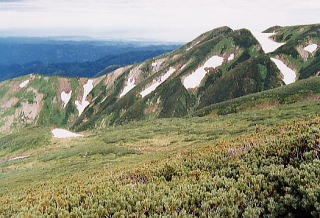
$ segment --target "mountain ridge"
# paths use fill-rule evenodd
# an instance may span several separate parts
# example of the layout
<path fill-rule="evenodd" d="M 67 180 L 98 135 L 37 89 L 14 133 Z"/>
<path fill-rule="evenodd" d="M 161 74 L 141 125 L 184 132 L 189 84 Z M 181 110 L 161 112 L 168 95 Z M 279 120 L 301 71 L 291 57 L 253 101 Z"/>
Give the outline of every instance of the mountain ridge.
<path fill-rule="evenodd" d="M 2 125 L 6 126 L 7 118 L 11 116 L 10 120 L 21 119 L 21 111 L 26 113 L 21 107 L 20 101 L 26 101 L 32 104 L 32 96 L 36 95 L 44 80 L 50 80 L 49 90 L 42 94 L 39 114 L 33 115 L 29 123 L 46 125 L 52 122 L 59 127 L 71 128 L 78 131 L 90 128 L 96 128 L 126 123 L 131 121 L 169 117 L 181 117 L 186 116 L 206 106 L 253 93 L 275 88 L 284 85 L 283 78 L 283 73 L 273 62 L 272 58 L 279 58 L 278 52 L 288 45 L 282 45 L 273 52 L 265 54 L 260 43 L 248 29 L 233 30 L 228 27 L 220 27 L 202 34 L 192 41 L 173 51 L 134 65 L 124 67 L 93 79 L 93 86 L 85 100 L 89 103 L 79 115 L 79 107 L 73 103 L 77 100 L 81 101 L 84 85 L 91 79 L 81 78 L 70 78 L 66 79 L 57 77 L 35 76 L 36 80 L 31 79 L 29 94 L 25 94 L 23 90 L 15 89 L 14 104 L 7 108 L 2 107 L 0 118 Z M 0 83 L 1 95 L 3 99 L 10 100 L 5 85 L 9 81 Z M 271 31 L 279 31 L 270 37 L 279 39 L 280 31 L 288 31 L 282 27 L 272 27 Z M 63 103 L 60 95 L 64 92 L 72 95 L 63 109 Z M 196 83 L 192 78 L 192 88 L 185 82 L 192 77 L 198 78 Z M 320 27 L 316 25 L 311 27 L 304 25 L 313 31 Z M 69 84 L 66 89 L 60 88 L 64 84 Z M 23 78 L 27 80 L 34 77 L 30 75 Z M 302 27 L 285 27 L 291 29 L 298 29 Z M 15 80 L 22 83 L 23 79 L 19 78 Z M 50 105 L 56 105 L 54 109 L 50 109 Z M 11 131 L 11 127 L 6 127 L 7 131 Z M 14 82 L 15 86 L 19 86 L 18 82 Z M 16 98 L 27 98 L 27 100 L 20 99 Z M 47 113 L 49 118 L 44 118 Z M 11 126 L 16 122 L 11 121 Z"/>

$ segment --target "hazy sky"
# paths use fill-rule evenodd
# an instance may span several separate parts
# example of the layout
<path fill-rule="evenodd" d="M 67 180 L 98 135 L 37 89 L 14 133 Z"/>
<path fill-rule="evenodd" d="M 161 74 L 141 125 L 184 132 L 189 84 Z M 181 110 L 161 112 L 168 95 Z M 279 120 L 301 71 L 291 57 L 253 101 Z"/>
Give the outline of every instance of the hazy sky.
<path fill-rule="evenodd" d="M 229 26 L 234 29 L 241 28 L 248 28 L 252 30 L 261 30 L 274 25 L 292 25 L 299 24 L 320 23 L 320 0 L 0 0 L 0 35 L 50 36 L 61 35 L 82 35 L 105 38 L 126 39 L 132 38 L 143 39 L 152 39 L 170 41 L 187 41 L 204 32 L 220 26 Z"/>

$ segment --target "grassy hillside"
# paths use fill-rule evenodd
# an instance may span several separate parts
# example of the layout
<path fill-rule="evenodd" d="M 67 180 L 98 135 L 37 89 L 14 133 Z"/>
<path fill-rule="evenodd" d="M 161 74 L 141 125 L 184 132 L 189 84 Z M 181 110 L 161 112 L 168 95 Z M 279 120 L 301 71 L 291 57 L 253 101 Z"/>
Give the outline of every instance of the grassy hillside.
<path fill-rule="evenodd" d="M 293 84 L 266 91 L 230 100 L 216 104 L 211 105 L 195 112 L 194 115 L 197 116 L 210 116 L 223 115 L 253 110 L 263 110 L 278 107 L 282 105 L 288 105 L 294 103 L 308 101 L 318 101 L 320 98 L 320 78 L 318 77 L 311 78 L 299 81 Z"/>
<path fill-rule="evenodd" d="M 266 90 L 281 86 L 283 84 L 279 78 L 278 70 L 266 55 L 262 55 L 260 56 L 251 58 L 248 60 L 238 64 L 235 68 L 225 73 L 218 78 L 214 77 L 208 83 L 207 87 L 201 95 L 200 100 L 199 108 L 212 104 L 231 99 Z M 213 83 L 211 81 L 213 80 L 217 80 Z"/>
<path fill-rule="evenodd" d="M 270 28 L 264 32 L 274 32 L 275 30 L 275 35 L 273 37 L 274 40 L 280 42 L 285 42 L 286 44 L 282 46 L 272 53 L 271 56 L 275 56 L 280 58 L 284 60 L 290 67 L 296 70 L 299 79 L 307 78 L 316 75 L 320 70 L 320 63 L 319 65 L 320 57 L 320 24 L 315 24 L 313 25 L 306 25 L 283 27 Z M 318 49 L 313 53 L 309 53 L 303 48 L 311 44 L 318 44 Z"/>
<path fill-rule="evenodd" d="M 158 119 L 151 122 L 142 121 L 112 128 L 83 132 L 84 138 L 59 140 L 51 138 L 46 128 L 32 128 L 6 136 L 0 137 L 0 215 L 5 216 L 96 216 L 135 217 L 158 216 L 180 216 L 184 217 L 205 216 L 225 217 L 246 216 L 252 217 L 265 216 L 312 216 L 316 217 L 320 215 L 319 156 L 320 123 L 319 110 L 320 106 L 318 101 L 309 101 L 280 106 L 267 110 L 255 110 L 226 116 Z M 23 159 L 9 160 L 19 156 L 28 156 Z M 4 145 L 9 141 L 11 149 Z"/>

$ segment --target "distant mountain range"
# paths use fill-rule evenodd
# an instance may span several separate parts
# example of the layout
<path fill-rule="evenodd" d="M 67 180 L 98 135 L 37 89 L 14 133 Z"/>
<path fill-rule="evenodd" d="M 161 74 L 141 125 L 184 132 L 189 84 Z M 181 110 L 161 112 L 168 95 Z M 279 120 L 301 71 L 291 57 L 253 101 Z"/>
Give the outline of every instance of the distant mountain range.
<path fill-rule="evenodd" d="M 85 40 L 71 41 L 75 38 L 68 39 L 63 36 L 64 40 L 56 37 L 44 38 L 31 38 L 15 37 L 1 38 L 0 36 L 0 65 L 22 64 L 21 65 L 36 61 L 44 63 L 63 63 L 78 62 L 95 61 L 106 56 L 111 56 L 134 51 L 159 50 L 171 50 L 176 48 L 182 44 L 176 43 L 132 41 L 119 41 Z"/>
<path fill-rule="evenodd" d="M 8 66 L 1 66 L 0 64 L 1 81 L 29 74 L 34 73 L 45 75 L 57 76 L 74 77 L 96 77 L 101 75 L 112 71 L 120 67 L 125 65 L 134 64 L 159 55 L 169 51 L 170 50 L 163 50 L 149 50 L 133 51 L 121 54 L 106 56 L 95 61 L 78 62 L 62 63 L 51 63 L 33 62 L 21 65 L 16 64 Z"/>
<path fill-rule="evenodd" d="M 76 76 L 77 77 L 90 77 L 98 75 L 98 73 L 106 68 L 105 72 L 109 71 L 117 67 L 136 63 L 172 50 L 180 46 L 176 43 L 146 42 L 134 41 L 91 41 L 87 40 L 69 41 L 72 39 L 63 37 L 63 39 L 59 38 L 0 38 L 0 81 L 32 73 L 37 73 L 47 75 Z"/>

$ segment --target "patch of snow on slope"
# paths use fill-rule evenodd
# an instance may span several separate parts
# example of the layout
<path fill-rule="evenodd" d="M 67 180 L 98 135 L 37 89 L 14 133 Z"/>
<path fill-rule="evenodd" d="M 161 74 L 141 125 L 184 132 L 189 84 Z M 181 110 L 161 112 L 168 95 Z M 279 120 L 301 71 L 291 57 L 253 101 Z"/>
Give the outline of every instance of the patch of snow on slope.
<path fill-rule="evenodd" d="M 127 94 L 129 91 L 135 87 L 135 82 L 134 78 L 129 78 L 126 85 L 123 90 L 121 94 L 120 93 L 120 98 Z"/>
<path fill-rule="evenodd" d="M 156 61 L 152 63 L 152 67 L 157 67 L 159 63 L 159 61 Z"/>
<path fill-rule="evenodd" d="M 61 94 L 61 98 L 64 104 L 64 108 L 65 108 L 69 101 L 70 101 L 72 93 L 72 89 L 69 93 L 66 93 L 64 90 Z"/>
<path fill-rule="evenodd" d="M 304 50 L 310 53 L 312 53 L 316 51 L 318 47 L 318 45 L 316 44 L 312 44 L 310 45 L 309 45 L 305 47 L 304 46 Z"/>
<path fill-rule="evenodd" d="M 253 34 L 257 40 L 258 40 L 262 47 L 265 53 L 269 53 L 274 51 L 278 48 L 285 44 L 286 43 L 280 43 L 273 41 L 270 37 L 276 33 L 259 33 L 253 32 Z"/>
<path fill-rule="evenodd" d="M 160 67 L 164 61 L 164 59 L 157 59 L 159 60 L 155 60 L 151 65 L 152 65 L 152 71 L 155 72 L 159 71 Z"/>
<path fill-rule="evenodd" d="M 19 160 L 17 159 L 23 159 L 28 157 L 30 156 L 18 156 L 13 158 L 12 158 L 7 161 Z"/>
<path fill-rule="evenodd" d="M 187 89 L 191 88 L 195 88 L 199 86 L 202 80 L 205 76 L 207 73 L 208 72 L 204 69 L 210 67 L 214 68 L 218 67 L 222 65 L 224 59 L 221 57 L 216 55 L 212 57 L 211 57 L 203 66 L 199 68 L 194 72 L 188 76 L 184 79 L 183 84 Z"/>
<path fill-rule="evenodd" d="M 88 95 L 91 91 L 93 88 L 93 80 L 88 80 L 86 84 L 83 86 L 84 90 L 82 100 L 81 102 L 77 101 L 75 101 L 75 103 L 79 113 L 79 117 L 80 116 L 87 106 L 90 104 L 86 99 Z"/>
<path fill-rule="evenodd" d="M 183 65 L 180 69 L 180 71 L 184 70 L 184 68 L 189 64 L 187 63 Z"/>
<path fill-rule="evenodd" d="M 189 47 L 185 50 L 188 51 L 192 49 L 194 47 L 192 46 Z"/>
<path fill-rule="evenodd" d="M 74 133 L 64 129 L 53 129 L 51 132 L 54 138 L 58 138 L 60 139 L 67 138 L 82 137 L 83 137 L 83 135 Z"/>
<path fill-rule="evenodd" d="M 189 51 L 190 50 L 195 46 L 201 42 L 202 41 L 197 41 L 197 42 L 186 49 L 186 51 Z"/>
<path fill-rule="evenodd" d="M 294 71 L 286 65 L 280 60 L 275 58 L 271 58 L 271 59 L 277 66 L 284 78 L 283 79 L 284 83 L 287 84 L 288 84 L 292 83 L 296 81 L 296 72 Z"/>
<path fill-rule="evenodd" d="M 24 88 L 25 87 L 29 84 L 30 80 L 26 80 L 21 83 L 19 85 L 20 88 Z"/>
<path fill-rule="evenodd" d="M 163 75 L 150 86 L 144 90 L 140 93 L 142 97 L 144 97 L 152 92 L 161 84 L 171 76 L 176 70 L 175 68 L 171 67 L 170 68 L 164 75 Z"/>
<path fill-rule="evenodd" d="M 230 56 L 228 57 L 228 61 L 230 61 L 234 59 L 235 58 L 235 54 L 234 53 L 230 54 Z"/>

